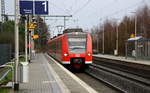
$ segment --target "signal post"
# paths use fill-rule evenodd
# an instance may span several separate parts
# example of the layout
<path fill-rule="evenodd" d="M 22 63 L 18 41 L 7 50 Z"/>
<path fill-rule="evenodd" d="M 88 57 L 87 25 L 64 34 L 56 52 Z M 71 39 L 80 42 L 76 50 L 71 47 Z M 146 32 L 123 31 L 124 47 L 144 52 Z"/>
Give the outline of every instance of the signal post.
<path fill-rule="evenodd" d="M 35 24 L 31 23 L 30 25 L 29 23 L 29 45 L 28 43 L 29 47 L 29 62 L 31 62 L 31 56 L 33 55 L 34 47 L 34 39 L 32 38 L 34 35 L 34 31 L 36 27 Z"/>

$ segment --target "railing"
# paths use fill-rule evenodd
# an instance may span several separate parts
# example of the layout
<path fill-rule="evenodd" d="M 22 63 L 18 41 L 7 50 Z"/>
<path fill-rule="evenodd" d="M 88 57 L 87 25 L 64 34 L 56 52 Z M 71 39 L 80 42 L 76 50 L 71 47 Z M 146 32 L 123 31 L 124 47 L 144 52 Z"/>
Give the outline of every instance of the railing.
<path fill-rule="evenodd" d="M 4 79 L 9 72 L 12 71 L 12 76 L 14 72 L 13 73 L 14 69 L 13 71 L 13 66 L 14 62 L 9 62 L 5 64 L 0 66 L 0 81 Z M 12 87 L 13 85 L 13 75 L 12 78 L 11 82 L 12 80 Z M 4 85 L 2 84 L 0 84 L 0 85 Z"/>

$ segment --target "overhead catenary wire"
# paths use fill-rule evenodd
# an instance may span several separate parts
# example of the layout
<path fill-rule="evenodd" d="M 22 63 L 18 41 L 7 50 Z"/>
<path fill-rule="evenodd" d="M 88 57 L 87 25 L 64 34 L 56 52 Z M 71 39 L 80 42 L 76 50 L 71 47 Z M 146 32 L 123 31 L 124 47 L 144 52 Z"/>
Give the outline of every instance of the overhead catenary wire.
<path fill-rule="evenodd" d="M 137 6 L 142 3 L 143 3 L 143 0 L 141 0 L 141 1 L 136 3 L 133 5 L 129 6 L 125 8 L 123 8 L 119 10 L 109 14 L 106 16 L 100 18 L 103 19 L 110 17 L 108 16 L 110 16 L 118 14 L 128 10 L 129 9 L 133 8 L 133 7 Z M 144 0 L 144 1 L 145 1 L 146 0 Z"/>
<path fill-rule="evenodd" d="M 112 13 L 110 13 L 107 15 L 100 17 L 101 22 L 103 20 L 104 21 L 108 20 L 109 17 L 111 16 L 111 17 L 118 14 L 126 11 L 130 9 L 134 9 L 132 8 L 135 7 L 136 5 L 136 8 L 139 4 L 144 3 L 142 2 L 146 0 L 140 0 L 140 1 L 136 3 L 125 8 L 123 8 Z M 103 6 L 102 9 L 104 8 Z"/>
<path fill-rule="evenodd" d="M 73 14 L 74 15 L 78 13 L 84 9 L 92 0 L 88 0 L 85 4 L 76 10 Z"/>
<path fill-rule="evenodd" d="M 61 11 L 62 11 L 67 14 L 68 14 L 68 11 L 64 10 L 65 9 L 58 6 L 51 2 L 49 3 L 52 5 Z M 70 14 L 69 13 L 69 15 L 70 15 Z"/>
<path fill-rule="evenodd" d="M 53 6 L 60 10 L 65 11 L 63 12 L 68 13 L 68 10 L 73 12 L 71 13 L 74 15 L 79 13 L 83 11 L 83 9 L 85 9 L 90 3 L 91 5 L 91 1 L 93 0 L 88 0 L 84 1 L 85 3 L 76 10 L 75 11 L 74 7 L 77 3 L 79 1 L 75 0 L 74 2 L 70 3 L 68 8 L 72 7 L 72 9 L 70 9 L 64 8 L 66 9 L 62 8 L 61 7 L 61 6 L 56 5 L 54 2 L 50 2 L 53 4 L 51 5 L 55 5 Z M 146 2 L 144 1 L 146 0 L 140 0 L 140 2 L 134 4 L 128 7 L 124 8 L 123 8 L 112 13 L 110 13 L 101 17 L 102 18 L 104 19 L 114 15 L 116 15 L 120 13 L 124 12 L 130 9 L 130 10 L 134 8 L 133 7 L 137 6 L 142 3 L 144 2 L 142 1 Z M 100 9 L 105 9 L 103 7 Z M 75 1 L 76 4 L 74 4 Z M 109 6 L 111 4 L 110 2 Z M 73 6 L 70 6 L 71 5 Z"/>
<path fill-rule="evenodd" d="M 105 8 L 109 8 L 107 7 L 111 5 L 115 2 L 113 1 L 104 6 L 99 9 L 100 11 L 93 11 L 93 13 L 88 15 L 88 17 L 92 15 L 98 15 L 98 13 L 102 10 L 107 9 Z M 91 7 L 94 9 L 97 7 L 95 6 Z"/>

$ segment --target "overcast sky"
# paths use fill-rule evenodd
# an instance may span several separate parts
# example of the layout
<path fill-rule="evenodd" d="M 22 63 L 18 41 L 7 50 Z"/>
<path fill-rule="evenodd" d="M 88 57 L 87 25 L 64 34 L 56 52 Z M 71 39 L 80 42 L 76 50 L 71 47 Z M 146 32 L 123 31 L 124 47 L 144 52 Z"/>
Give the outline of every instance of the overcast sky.
<path fill-rule="evenodd" d="M 67 22 L 67 27 L 74 27 L 78 26 L 83 28 L 84 29 L 89 29 L 97 25 L 101 22 L 102 23 L 106 18 L 109 19 L 121 19 L 123 16 L 128 15 L 134 15 L 130 12 L 133 12 L 138 8 L 144 5 L 145 4 L 150 5 L 150 0 L 48 0 L 49 2 L 49 14 L 52 15 L 73 15 L 73 17 L 68 19 Z M 63 25 L 63 21 L 62 18 L 45 18 L 47 19 L 46 21 L 47 23 L 51 28 L 53 30 L 58 28 L 54 28 L 58 25 Z M 5 0 L 5 6 L 7 15 L 8 14 L 13 14 L 14 12 L 14 1 L 16 0 Z"/>

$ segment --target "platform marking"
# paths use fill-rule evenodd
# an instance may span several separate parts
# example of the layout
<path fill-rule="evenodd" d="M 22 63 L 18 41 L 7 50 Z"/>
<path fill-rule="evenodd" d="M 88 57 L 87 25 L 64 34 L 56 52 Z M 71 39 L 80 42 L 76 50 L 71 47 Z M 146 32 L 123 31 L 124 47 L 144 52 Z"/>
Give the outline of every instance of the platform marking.
<path fill-rule="evenodd" d="M 63 93 L 71 93 L 64 83 L 63 82 L 58 75 L 54 70 L 51 65 L 47 62 L 46 62 L 49 69 L 49 71 L 51 71 L 53 75 L 53 76 L 58 84 L 62 92 Z"/>
<path fill-rule="evenodd" d="M 56 81 L 43 81 L 42 83 L 46 84 L 49 83 L 56 83 Z"/>
<path fill-rule="evenodd" d="M 90 93 L 99 93 L 97 91 L 92 88 L 87 84 L 76 76 L 72 73 L 66 69 L 56 61 L 52 58 L 46 54 L 49 58 L 53 61 L 61 68 L 69 75 L 77 82 L 83 87 Z"/>
<path fill-rule="evenodd" d="M 150 65 L 149 61 L 145 60 L 137 60 L 137 61 L 133 59 L 134 60 L 130 59 L 126 59 L 125 57 L 120 58 L 122 57 L 118 57 L 106 55 L 107 56 L 101 55 L 93 55 L 93 56 L 101 58 L 104 58 L 112 60 L 124 61 L 125 62 L 139 64 L 146 65 Z M 143 61 L 145 62 L 140 62 Z"/>

